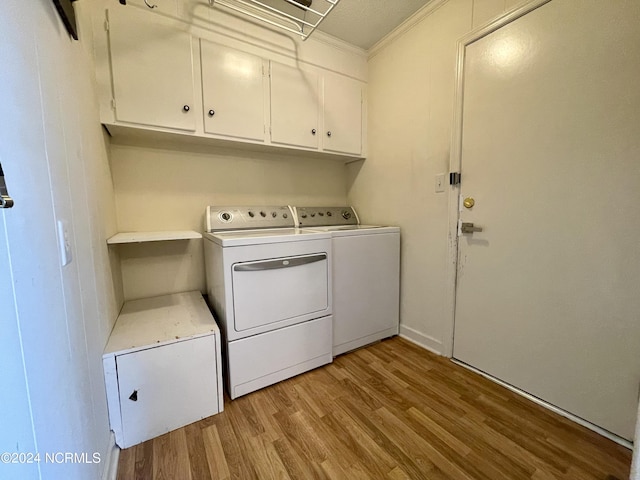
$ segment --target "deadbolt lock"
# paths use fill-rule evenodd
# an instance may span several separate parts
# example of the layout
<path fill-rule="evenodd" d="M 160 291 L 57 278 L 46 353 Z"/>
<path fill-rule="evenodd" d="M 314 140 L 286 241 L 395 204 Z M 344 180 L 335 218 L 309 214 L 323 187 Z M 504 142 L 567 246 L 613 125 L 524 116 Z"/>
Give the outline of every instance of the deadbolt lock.
<path fill-rule="evenodd" d="M 463 203 L 464 207 L 468 209 L 473 207 L 475 205 L 475 201 L 473 198 L 469 197 L 468 197 L 464 199 Z"/>

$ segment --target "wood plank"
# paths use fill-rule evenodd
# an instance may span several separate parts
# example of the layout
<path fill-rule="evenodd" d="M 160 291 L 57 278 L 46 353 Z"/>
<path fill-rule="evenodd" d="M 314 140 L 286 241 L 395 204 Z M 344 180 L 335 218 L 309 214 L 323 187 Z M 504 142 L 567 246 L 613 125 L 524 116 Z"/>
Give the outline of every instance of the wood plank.
<path fill-rule="evenodd" d="M 231 474 L 228 467 L 225 454 L 216 425 L 211 425 L 202 430 L 202 438 L 204 445 L 206 457 L 210 475 L 213 480 L 225 480 L 231 478 Z"/>
<path fill-rule="evenodd" d="M 192 479 L 200 480 L 215 480 L 211 476 L 205 445 L 200 426 L 196 423 L 186 426 L 184 429 L 186 440 Z"/>
<path fill-rule="evenodd" d="M 153 440 L 153 478 L 159 480 L 170 480 L 178 478 L 185 480 L 192 480 L 186 438 L 184 427 L 161 436 Z"/>

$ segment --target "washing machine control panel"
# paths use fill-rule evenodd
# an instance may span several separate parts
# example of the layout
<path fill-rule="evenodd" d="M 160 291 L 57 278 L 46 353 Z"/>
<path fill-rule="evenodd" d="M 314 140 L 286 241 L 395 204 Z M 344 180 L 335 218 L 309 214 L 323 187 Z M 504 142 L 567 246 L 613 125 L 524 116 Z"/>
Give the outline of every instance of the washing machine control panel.
<path fill-rule="evenodd" d="M 298 221 L 298 226 L 303 227 L 326 226 L 357 225 L 359 224 L 357 215 L 353 207 L 348 206 L 344 207 L 295 207 Z"/>

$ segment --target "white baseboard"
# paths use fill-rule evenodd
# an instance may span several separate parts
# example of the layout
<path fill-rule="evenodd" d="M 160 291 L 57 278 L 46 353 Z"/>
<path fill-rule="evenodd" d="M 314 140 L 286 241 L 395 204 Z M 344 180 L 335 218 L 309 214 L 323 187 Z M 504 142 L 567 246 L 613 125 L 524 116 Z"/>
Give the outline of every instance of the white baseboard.
<path fill-rule="evenodd" d="M 417 331 L 417 330 L 411 328 L 401 324 L 399 336 L 409 341 L 438 355 L 442 355 L 443 346 L 441 341 Z"/>
<path fill-rule="evenodd" d="M 117 476 L 118 463 L 119 459 L 120 449 L 115 442 L 115 436 L 113 432 L 111 432 L 109 447 L 105 458 L 104 459 L 104 468 L 102 476 L 102 480 L 116 480 Z"/>

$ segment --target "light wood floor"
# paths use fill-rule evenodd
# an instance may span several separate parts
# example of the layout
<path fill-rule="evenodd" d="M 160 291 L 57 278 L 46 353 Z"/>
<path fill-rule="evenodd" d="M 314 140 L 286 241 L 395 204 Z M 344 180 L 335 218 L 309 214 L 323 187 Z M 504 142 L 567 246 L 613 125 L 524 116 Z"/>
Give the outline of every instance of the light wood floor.
<path fill-rule="evenodd" d="M 516 479 L 628 479 L 631 456 L 630 451 L 531 402 L 463 368 L 397 337 L 336 358 L 333 364 L 226 403 L 225 412 L 121 452 L 118 479 L 168 480 L 269 479 Z"/>

